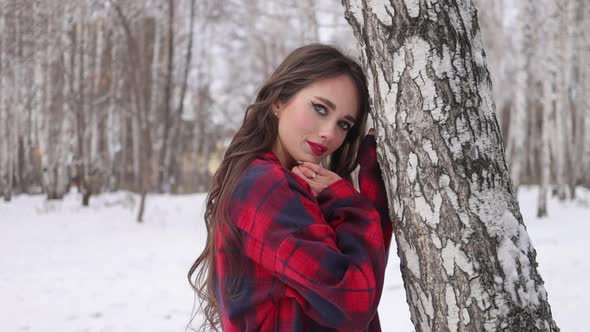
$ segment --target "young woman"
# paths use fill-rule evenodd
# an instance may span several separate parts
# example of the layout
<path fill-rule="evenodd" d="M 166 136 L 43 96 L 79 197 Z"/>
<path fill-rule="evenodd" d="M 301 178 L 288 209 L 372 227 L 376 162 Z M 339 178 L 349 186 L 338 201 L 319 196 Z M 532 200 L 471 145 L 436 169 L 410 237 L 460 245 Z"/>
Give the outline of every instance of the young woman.
<path fill-rule="evenodd" d="M 207 201 L 205 215 L 208 236 L 205 248 L 189 271 L 189 280 L 202 301 L 206 323 L 202 326 L 229 331 L 380 331 L 377 309 L 382 290 L 386 263 L 392 230 L 388 216 L 386 195 L 376 159 L 374 135 L 370 134 L 363 138 L 369 109 L 369 103 L 366 79 L 359 64 L 331 46 L 315 44 L 295 49 L 279 66 L 261 88 L 254 103 L 248 107 L 242 126 L 235 135 L 214 178 Z M 359 193 L 351 183 L 351 174 L 359 164 Z"/>

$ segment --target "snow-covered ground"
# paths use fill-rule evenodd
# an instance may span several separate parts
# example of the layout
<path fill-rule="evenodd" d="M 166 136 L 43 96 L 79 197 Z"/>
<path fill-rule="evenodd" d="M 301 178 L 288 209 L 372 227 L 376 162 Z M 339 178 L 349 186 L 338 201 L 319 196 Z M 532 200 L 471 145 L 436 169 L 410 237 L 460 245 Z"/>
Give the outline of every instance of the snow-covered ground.
<path fill-rule="evenodd" d="M 189 319 L 194 299 L 186 278 L 187 271 L 201 249 L 205 238 L 205 232 L 201 219 L 205 195 L 172 196 L 166 195 L 148 196 L 146 218 L 142 225 L 134 221 L 138 201 L 137 196 L 126 193 L 105 194 L 92 199 L 90 208 L 81 208 L 78 194 L 70 193 L 64 201 L 50 202 L 39 196 L 17 196 L 9 203 L 0 202 L 0 331 L 184 331 Z M 590 300 L 590 287 L 587 282 L 590 272 L 590 260 L 586 257 L 590 244 L 590 192 L 580 190 L 577 201 L 562 203 L 552 200 L 549 204 L 550 218 L 539 220 L 535 217 L 536 189 L 525 189 L 520 192 L 520 203 L 527 227 L 538 255 L 539 268 L 547 289 L 555 320 L 563 331 L 587 331 L 585 316 Z M 392 248 L 380 311 L 384 331 L 413 331 L 402 283 L 396 250 Z"/>

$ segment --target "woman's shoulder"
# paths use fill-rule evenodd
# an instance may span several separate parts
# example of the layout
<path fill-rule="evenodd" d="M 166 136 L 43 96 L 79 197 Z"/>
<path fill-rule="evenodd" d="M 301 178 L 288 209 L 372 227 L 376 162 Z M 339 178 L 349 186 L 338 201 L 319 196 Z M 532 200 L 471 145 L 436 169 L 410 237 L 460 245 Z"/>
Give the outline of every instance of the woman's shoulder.
<path fill-rule="evenodd" d="M 241 198 L 246 198 L 263 194 L 267 194 L 276 190 L 301 190 L 306 193 L 311 192 L 308 184 L 283 166 L 275 155 L 271 152 L 267 152 L 256 157 L 240 176 L 237 183 L 236 188 L 235 195 Z"/>

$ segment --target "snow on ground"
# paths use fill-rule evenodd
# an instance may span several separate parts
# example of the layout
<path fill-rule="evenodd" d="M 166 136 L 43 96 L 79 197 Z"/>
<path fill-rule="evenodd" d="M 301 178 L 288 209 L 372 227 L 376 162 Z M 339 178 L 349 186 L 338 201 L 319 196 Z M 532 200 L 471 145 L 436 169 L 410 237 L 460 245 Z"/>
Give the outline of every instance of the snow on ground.
<path fill-rule="evenodd" d="M 145 222 L 141 225 L 134 221 L 139 198 L 129 193 L 120 192 L 92 198 L 89 208 L 81 208 L 79 194 L 71 193 L 63 201 L 49 202 L 40 196 L 16 196 L 11 203 L 0 202 L 0 317 L 3 331 L 184 331 L 190 317 L 194 298 L 186 278 L 187 271 L 204 244 L 205 230 L 200 221 L 205 198 L 204 194 L 181 196 L 159 195 L 148 196 Z M 550 218 L 538 220 L 535 216 L 537 190 L 528 188 L 520 192 L 520 204 L 530 236 L 537 251 L 540 272 L 545 281 L 555 320 L 564 332 L 583 331 L 587 306 L 590 301 L 590 288 L 586 281 L 590 273 L 590 263 L 585 255 L 590 247 L 587 233 L 590 229 L 590 192 L 580 190 L 577 201 L 562 203 L 552 200 L 549 204 Z M 392 248 L 383 296 L 379 309 L 384 331 L 412 331 L 396 250 Z"/>

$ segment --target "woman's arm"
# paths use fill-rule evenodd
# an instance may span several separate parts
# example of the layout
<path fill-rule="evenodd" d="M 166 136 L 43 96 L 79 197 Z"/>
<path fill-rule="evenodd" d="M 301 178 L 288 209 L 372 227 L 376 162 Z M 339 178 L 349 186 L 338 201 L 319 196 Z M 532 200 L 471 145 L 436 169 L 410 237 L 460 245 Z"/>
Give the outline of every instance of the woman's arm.
<path fill-rule="evenodd" d="M 375 314 L 382 289 L 386 255 L 379 213 L 370 202 L 345 180 L 337 181 L 319 195 L 317 202 L 306 183 L 295 175 L 275 165 L 264 164 L 251 167 L 244 175 L 236 193 L 240 215 L 236 224 L 243 234 L 246 255 L 282 280 L 289 287 L 291 296 L 297 300 L 306 314 L 322 325 L 335 328 L 357 330 L 365 329 Z"/>
<path fill-rule="evenodd" d="M 389 214 L 387 195 L 385 184 L 377 159 L 375 135 L 371 133 L 366 135 L 362 143 L 359 155 L 359 161 L 360 167 L 358 176 L 360 192 L 368 198 L 380 214 L 381 224 L 383 232 L 385 247 L 388 255 L 393 231 L 393 226 Z"/>

